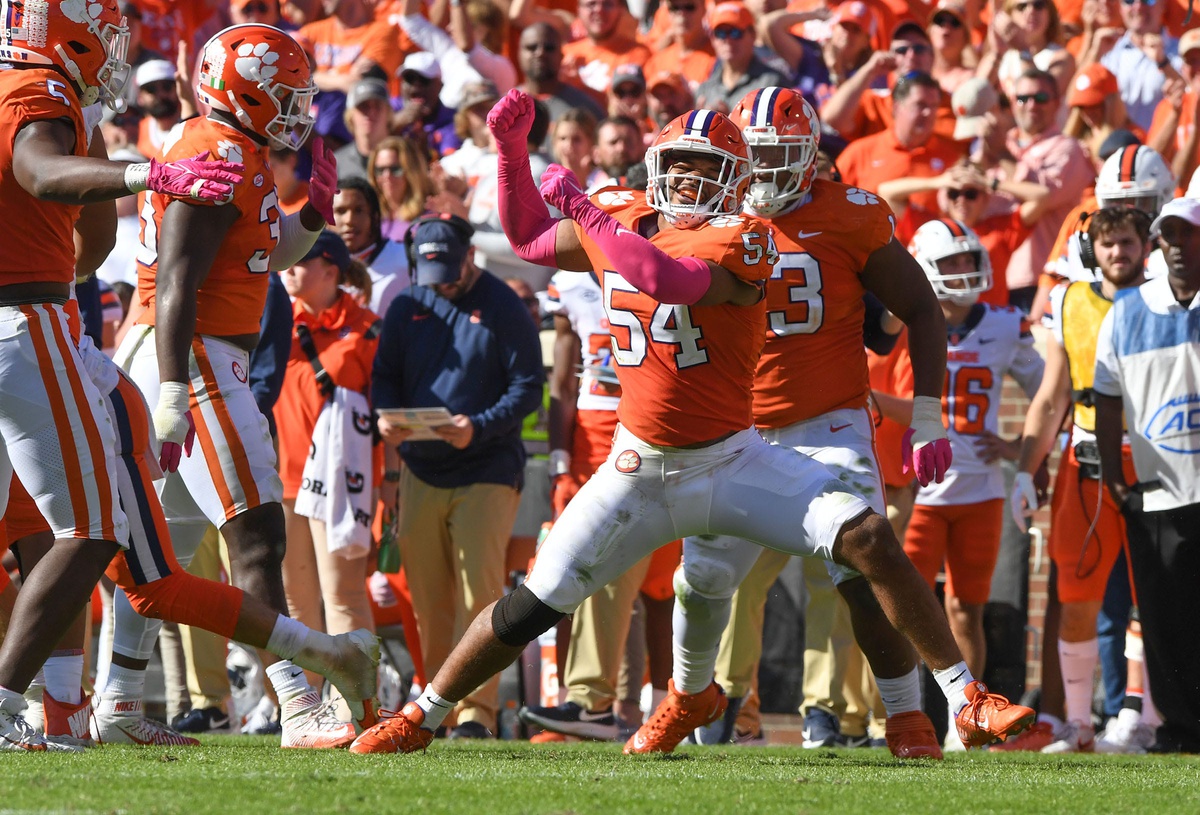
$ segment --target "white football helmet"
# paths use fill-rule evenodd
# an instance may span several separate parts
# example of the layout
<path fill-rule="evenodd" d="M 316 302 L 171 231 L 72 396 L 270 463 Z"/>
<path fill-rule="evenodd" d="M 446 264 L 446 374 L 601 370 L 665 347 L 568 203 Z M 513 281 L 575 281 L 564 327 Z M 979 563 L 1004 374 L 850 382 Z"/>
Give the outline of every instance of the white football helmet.
<path fill-rule="evenodd" d="M 647 199 L 650 206 L 661 214 L 673 225 L 680 228 L 694 228 L 719 215 L 734 215 L 740 213 L 749 182 L 751 167 L 749 149 L 739 129 L 727 116 L 715 111 L 702 109 L 688 112 L 678 117 L 663 128 L 646 154 L 645 161 L 648 173 Z M 687 176 L 691 180 L 699 179 L 695 203 L 672 202 L 671 197 L 672 188 L 683 180 L 686 176 L 668 173 L 674 153 L 693 153 L 718 158 L 721 163 L 715 178 Z"/>
<path fill-rule="evenodd" d="M 961 221 L 946 218 L 930 221 L 921 226 L 914 235 L 908 249 L 924 270 L 939 300 L 945 300 L 960 306 L 970 305 L 977 301 L 979 295 L 992 287 L 992 270 L 989 256 L 976 234 Z M 972 253 L 975 258 L 975 270 L 966 273 L 944 274 L 939 266 L 938 261 L 963 253 Z M 947 284 L 952 282 L 960 284 L 952 287 Z"/>
<path fill-rule="evenodd" d="M 1130 145 L 1120 149 L 1105 161 L 1099 173 L 1095 188 L 1095 195 L 1101 208 L 1116 206 L 1134 206 L 1154 216 L 1166 202 L 1174 197 L 1175 179 L 1170 169 L 1158 152 L 1145 145 Z"/>

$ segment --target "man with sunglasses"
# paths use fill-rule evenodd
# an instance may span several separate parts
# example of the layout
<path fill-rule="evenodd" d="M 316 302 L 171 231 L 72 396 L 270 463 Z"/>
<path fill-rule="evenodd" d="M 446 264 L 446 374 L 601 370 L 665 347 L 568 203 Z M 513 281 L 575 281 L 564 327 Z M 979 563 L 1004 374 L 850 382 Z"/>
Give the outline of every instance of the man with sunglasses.
<path fill-rule="evenodd" d="M 931 42 L 925 30 L 911 19 L 899 24 L 892 33 L 890 50 L 874 52 L 864 66 L 844 81 L 833 95 L 821 108 L 821 119 L 850 141 L 888 130 L 893 123 L 894 89 L 901 79 L 918 74 L 930 74 L 935 63 Z M 938 87 L 939 94 L 936 104 L 936 133 L 947 138 L 952 136 L 955 123 L 950 96 Z M 874 89 L 876 81 L 886 76 L 888 89 Z"/>
<path fill-rule="evenodd" d="M 753 15 L 742 3 L 730 1 L 714 6 L 709 16 L 708 25 L 717 60 L 708 77 L 696 90 L 697 106 L 728 113 L 748 92 L 757 88 L 789 85 L 787 79 L 764 63 L 755 53 L 755 28 Z"/>
<path fill-rule="evenodd" d="M 518 44 L 517 62 L 525 81 L 519 88 L 546 105 L 552 122 L 556 122 L 571 108 L 584 108 L 598 120 L 604 117 L 604 108 L 598 103 L 593 95 L 563 81 L 559 76 L 563 58 L 562 36 L 551 24 L 544 22 L 536 22 L 523 30 Z M 542 151 L 548 153 L 551 145 L 553 127 L 541 145 Z"/>

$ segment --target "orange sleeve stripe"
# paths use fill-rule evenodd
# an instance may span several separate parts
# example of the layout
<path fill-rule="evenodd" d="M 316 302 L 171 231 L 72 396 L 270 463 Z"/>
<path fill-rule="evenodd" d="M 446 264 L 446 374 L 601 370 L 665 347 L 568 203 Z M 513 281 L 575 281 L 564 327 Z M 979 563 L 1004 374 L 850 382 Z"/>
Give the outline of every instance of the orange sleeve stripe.
<path fill-rule="evenodd" d="M 197 338 L 193 342 L 192 349 L 214 412 L 233 462 L 237 478 L 245 491 L 247 500 L 254 507 L 260 502 L 256 483 L 253 478 L 246 452 L 218 385 L 213 369 L 201 339 Z M 192 414 L 196 421 L 197 435 L 205 451 L 213 480 L 226 511 L 226 517 L 229 521 L 236 515 L 232 494 L 221 467 L 220 457 L 212 439 L 212 435 L 196 402 L 193 387 L 192 402 Z"/>

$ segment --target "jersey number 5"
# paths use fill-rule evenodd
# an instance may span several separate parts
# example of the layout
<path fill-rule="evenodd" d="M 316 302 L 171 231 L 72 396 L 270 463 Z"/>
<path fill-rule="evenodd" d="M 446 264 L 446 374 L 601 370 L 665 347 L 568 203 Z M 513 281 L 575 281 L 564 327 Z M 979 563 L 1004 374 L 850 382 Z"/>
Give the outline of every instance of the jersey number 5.
<path fill-rule="evenodd" d="M 613 355 L 618 365 L 625 367 L 636 367 L 641 365 L 646 356 L 649 341 L 678 346 L 678 350 L 674 355 L 678 370 L 709 362 L 707 350 L 698 345 L 703 336 L 702 329 L 692 323 L 690 307 L 681 305 L 659 304 L 652 315 L 649 328 L 649 339 L 641 321 L 633 311 L 616 304 L 622 293 L 637 294 L 638 290 L 614 272 L 606 271 L 604 275 L 604 302 L 610 325 Z M 619 335 L 627 334 L 627 338 Z"/>
<path fill-rule="evenodd" d="M 954 370 L 948 370 L 945 389 L 946 402 L 949 406 L 949 414 L 946 418 L 955 432 L 965 435 L 979 435 L 983 433 L 990 406 L 989 392 L 994 382 L 994 375 L 992 370 L 986 367 L 965 367 Z"/>

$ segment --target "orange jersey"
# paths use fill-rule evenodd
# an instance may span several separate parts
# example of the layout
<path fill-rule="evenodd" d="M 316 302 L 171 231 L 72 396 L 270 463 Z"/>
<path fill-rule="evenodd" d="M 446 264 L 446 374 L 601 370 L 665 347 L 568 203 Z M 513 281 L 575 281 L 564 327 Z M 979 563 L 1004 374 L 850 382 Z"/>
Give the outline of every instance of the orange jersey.
<path fill-rule="evenodd" d="M 297 40 L 308 49 L 313 56 L 315 70 L 344 74 L 350 73 L 359 58 L 365 58 L 380 66 L 390 78 L 395 76 L 406 54 L 417 50 L 400 28 L 381 21 L 375 21 L 353 28 L 346 28 L 335 16 L 303 25 L 297 33 Z"/>
<path fill-rule="evenodd" d="M 661 74 L 680 74 L 686 79 L 692 94 L 710 76 L 717 59 L 711 47 L 684 52 L 681 43 L 674 43 L 666 48 L 653 54 L 644 66 L 644 74 L 648 81 L 652 81 Z"/>
<path fill-rule="evenodd" d="M 619 65 L 630 64 L 644 66 L 650 57 L 650 50 L 634 40 L 613 36 L 599 44 L 586 37 L 564 45 L 560 76 L 566 82 L 592 94 L 603 106 L 606 93 L 611 85 L 613 72 Z"/>
<path fill-rule="evenodd" d="M 892 240 L 895 220 L 889 206 L 872 193 L 820 178 L 813 183 L 809 202 L 771 220 L 780 260 L 767 285 L 767 331 L 754 385 L 754 419 L 758 427 L 775 428 L 800 422 L 837 409 L 866 406 L 869 391 L 863 333 L 864 307 L 860 275 L 869 255 Z"/>
<path fill-rule="evenodd" d="M 765 330 L 765 302 L 747 308 L 726 304 L 711 306 L 672 306 L 659 303 L 624 280 L 596 244 L 576 224 L 576 231 L 603 284 L 605 310 L 610 324 L 614 365 L 623 393 L 617 412 L 620 423 L 642 440 L 655 445 L 679 447 L 712 440 L 748 428 L 752 425 L 751 388 Z M 670 257 L 697 257 L 719 264 L 744 281 L 763 281 L 771 275 L 775 251 L 768 225 L 747 215 L 719 216 L 694 229 L 663 228 L 650 241 Z M 636 231 L 645 218 L 659 218 L 640 191 L 609 187 L 593 195 L 591 200 L 629 229 Z"/>
<path fill-rule="evenodd" d="M 216 336 L 258 334 L 266 297 L 270 256 L 278 243 L 280 213 L 273 174 L 267 159 L 267 150 L 239 131 L 198 116 L 188 120 L 171 132 L 158 158 L 163 161 L 189 158 L 208 151 L 211 156 L 244 164 L 243 179 L 235 188 L 232 201 L 226 205 L 236 207 L 240 215 L 226 233 L 207 277 L 198 289 L 195 333 Z M 139 324 L 155 324 L 155 283 L 158 270 L 157 241 L 165 208 L 172 200 L 161 194 L 147 192 L 141 212 L 141 249 L 138 254 L 138 299 L 146 309 L 138 319 Z M 190 200 L 183 205 L 208 205 Z"/>
<path fill-rule="evenodd" d="M 869 382 L 872 389 L 878 392 L 909 399 L 913 396 L 913 376 L 907 341 L 907 330 L 901 334 L 891 353 L 883 357 L 867 350 Z M 875 437 L 876 456 L 885 485 L 894 487 L 912 484 L 914 476 L 911 471 L 905 473 L 901 454 L 903 437 L 909 428 L 885 417 L 875 408 L 873 410 L 876 428 Z"/>
<path fill-rule="evenodd" d="M 18 134 L 25 125 L 42 120 L 67 120 L 73 125 L 75 133 L 74 155 L 87 156 L 87 135 L 81 106 L 72 84 L 56 71 L 48 68 L 0 70 L 0 220 L 8 237 L 0 243 L 0 285 L 40 282 L 71 283 L 75 277 L 75 250 L 73 228 L 81 207 L 37 199 L 19 185 L 13 171 L 13 148 Z"/>
<path fill-rule="evenodd" d="M 922 146 L 907 150 L 897 142 L 893 130 L 889 129 L 852 141 L 838 158 L 838 165 L 846 183 L 868 190 L 876 190 L 879 182 L 904 177 L 931 177 L 939 175 L 957 163 L 966 154 L 966 146 L 935 134 Z M 910 203 L 931 212 L 940 212 L 935 191 L 912 194 Z"/>

